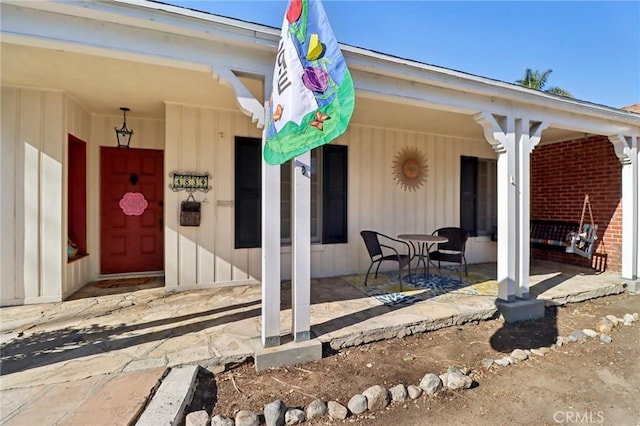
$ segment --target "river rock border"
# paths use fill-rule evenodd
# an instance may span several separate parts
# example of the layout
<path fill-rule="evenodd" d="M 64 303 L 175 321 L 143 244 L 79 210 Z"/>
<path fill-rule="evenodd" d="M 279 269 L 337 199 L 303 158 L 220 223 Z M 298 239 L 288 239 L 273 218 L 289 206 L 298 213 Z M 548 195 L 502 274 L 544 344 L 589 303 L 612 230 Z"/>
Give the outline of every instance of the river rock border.
<path fill-rule="evenodd" d="M 346 406 L 333 400 L 327 402 L 317 399 L 311 402 L 304 411 L 296 407 L 287 407 L 283 401 L 277 400 L 265 405 L 263 413 L 259 415 L 249 410 L 241 410 L 237 412 L 234 419 L 219 415 L 209 416 L 205 410 L 188 413 L 185 419 L 185 426 L 280 426 L 291 426 L 303 423 L 308 419 L 328 416 L 332 419 L 343 420 L 351 416 L 364 415 L 386 409 L 389 405 L 418 399 L 422 396 L 435 397 L 445 389 L 458 391 L 471 388 L 478 371 L 464 368 L 449 367 L 445 373 L 438 375 L 431 373 L 425 374 L 418 385 L 409 385 L 399 384 L 388 389 L 379 385 L 372 386 L 351 398 Z M 569 336 L 558 336 L 555 344 L 548 347 L 529 349 L 514 349 L 510 355 L 497 359 L 482 359 L 482 367 L 488 369 L 498 365 L 503 367 L 525 361 L 534 356 L 542 357 L 555 347 L 598 338 L 602 344 L 610 344 L 613 340 L 610 334 L 616 326 L 631 326 L 639 320 L 638 312 L 631 314 L 627 313 L 621 318 L 611 315 L 600 318 L 595 324 L 593 329 L 574 330 Z"/>

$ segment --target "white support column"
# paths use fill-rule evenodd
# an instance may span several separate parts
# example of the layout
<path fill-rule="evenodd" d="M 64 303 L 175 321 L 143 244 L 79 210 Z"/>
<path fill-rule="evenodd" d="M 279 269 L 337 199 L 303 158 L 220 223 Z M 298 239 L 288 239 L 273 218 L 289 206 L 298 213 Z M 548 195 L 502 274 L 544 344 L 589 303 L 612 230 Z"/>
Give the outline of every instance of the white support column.
<path fill-rule="evenodd" d="M 627 281 L 638 281 L 640 270 L 639 250 L 640 230 L 639 222 L 640 208 L 638 199 L 640 190 L 640 179 L 638 151 L 638 137 L 626 138 L 628 145 L 626 152 L 626 159 L 623 163 L 622 170 L 622 266 L 621 274 L 623 279 Z"/>
<path fill-rule="evenodd" d="M 473 117 L 483 128 L 486 140 L 493 145 L 495 151 L 499 153 L 497 174 L 498 196 L 498 297 L 496 304 L 500 313 L 508 323 L 545 317 L 545 303 L 541 300 L 529 299 L 529 289 L 530 251 L 529 247 L 530 189 L 530 153 L 538 142 L 543 127 L 541 122 L 531 127 L 528 117 L 499 116 L 486 112 L 481 112 Z"/>
<path fill-rule="evenodd" d="M 515 302 L 515 279 L 516 243 L 515 235 L 517 215 L 516 210 L 516 160 L 514 126 L 514 119 L 510 117 L 498 117 L 486 112 L 482 112 L 473 117 L 483 128 L 485 137 L 498 154 L 497 171 L 498 212 L 497 217 L 498 227 L 497 258 L 498 299 L 508 302 Z M 507 137 L 510 132 L 511 138 Z"/>
<path fill-rule="evenodd" d="M 295 342 L 310 340 L 310 203 L 311 153 L 309 151 L 295 158 L 294 166 L 292 175 L 293 189 L 292 203 L 293 207 L 292 218 L 293 222 L 292 233 L 292 333 Z"/>
<path fill-rule="evenodd" d="M 519 167 L 518 188 L 518 212 L 517 235 L 518 255 L 516 261 L 516 268 L 517 272 L 516 281 L 517 285 L 515 294 L 517 298 L 525 300 L 529 299 L 530 269 L 530 229 L 531 207 L 531 181 L 530 177 L 531 165 L 531 153 L 540 141 L 542 131 L 549 125 L 545 123 L 533 123 L 525 116 L 524 118 L 516 120 L 516 131 L 519 142 L 517 147 Z"/>
<path fill-rule="evenodd" d="M 542 131 L 547 127 L 546 123 L 532 123 L 528 117 L 518 118 L 514 116 L 497 116 L 487 112 L 482 112 L 473 117 L 483 128 L 485 137 L 499 155 L 497 167 L 498 203 L 498 257 L 497 276 L 499 285 L 498 298 L 509 303 L 519 299 L 529 299 L 530 249 L 529 243 L 530 237 L 529 225 L 530 221 L 530 154 L 540 140 Z"/>
<path fill-rule="evenodd" d="M 516 210 L 517 214 L 516 229 L 516 280 L 515 297 L 521 299 L 529 299 L 530 248 L 529 243 L 530 199 L 530 161 L 529 138 L 529 120 L 525 118 L 515 119 L 516 154 L 517 153 L 517 184 L 516 188 L 517 194 Z"/>
<path fill-rule="evenodd" d="M 271 166 L 262 160 L 262 207 L 261 211 L 262 255 L 262 325 L 261 338 L 263 347 L 271 347 L 280 345 L 280 309 L 281 305 L 280 290 L 281 271 L 280 250 L 280 166 Z M 263 149 L 265 141 L 264 132 L 263 133 Z"/>
<path fill-rule="evenodd" d="M 507 231 L 504 243 L 506 247 L 507 265 L 505 269 L 506 275 L 502 275 L 502 280 L 498 277 L 500 284 L 503 280 L 507 289 L 503 293 L 506 297 L 502 300 L 514 301 L 516 297 L 518 262 L 519 257 L 518 248 L 518 233 L 521 209 L 520 210 L 518 201 L 519 183 L 519 174 L 518 141 L 516 138 L 515 129 L 516 119 L 512 116 L 507 116 L 504 121 L 503 127 L 505 135 L 506 144 L 507 170 L 507 180 L 498 184 L 503 186 L 503 193 L 506 198 L 507 208 L 504 213 L 507 215 Z M 500 198 L 500 189 L 497 194 Z"/>
<path fill-rule="evenodd" d="M 626 136 L 617 134 L 609 136 L 609 140 L 613 143 L 616 153 L 622 164 L 622 231 L 621 276 L 627 283 L 630 291 L 640 293 L 640 222 L 640 194 L 640 161 L 639 156 L 640 146 L 640 136 Z"/>
<path fill-rule="evenodd" d="M 498 298 L 502 300 L 510 302 L 515 300 L 514 279 L 509 275 L 511 262 L 510 256 L 510 252 L 513 253 L 513 247 L 510 247 L 510 225 L 514 223 L 515 213 L 511 219 L 510 214 L 512 209 L 509 197 L 509 193 L 511 185 L 509 178 L 509 156 L 506 151 L 498 153 L 497 172 L 497 180 L 498 206 L 497 217 L 498 227 L 497 250 L 497 277 L 499 285 L 498 290 Z"/>

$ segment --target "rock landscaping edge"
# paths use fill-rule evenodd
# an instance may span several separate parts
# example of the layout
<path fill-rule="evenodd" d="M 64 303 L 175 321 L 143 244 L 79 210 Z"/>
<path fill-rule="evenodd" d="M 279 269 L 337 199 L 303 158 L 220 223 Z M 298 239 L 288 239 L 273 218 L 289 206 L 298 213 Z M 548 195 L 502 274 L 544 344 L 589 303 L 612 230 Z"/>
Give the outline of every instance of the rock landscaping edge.
<path fill-rule="evenodd" d="M 478 370 L 470 370 L 466 368 L 449 367 L 444 374 L 426 373 L 418 385 L 409 385 L 399 384 L 388 389 L 379 385 L 374 385 L 351 398 L 346 406 L 334 400 L 326 402 L 319 399 L 313 401 L 303 410 L 296 408 L 289 408 L 282 400 L 276 400 L 265 405 L 263 413 L 257 414 L 247 410 L 239 410 L 233 419 L 213 413 L 211 417 L 204 409 L 188 413 L 185 418 L 184 426 L 288 426 L 302 424 L 308 419 L 327 416 L 336 420 L 343 420 L 351 416 L 357 416 L 386 409 L 392 404 L 415 400 L 424 397 L 435 397 L 446 389 L 459 391 L 468 389 L 474 385 Z M 575 330 L 567 336 L 558 336 L 555 345 L 531 349 L 515 349 L 507 356 L 497 359 L 482 359 L 481 368 L 489 369 L 495 366 L 504 367 L 521 362 L 525 362 L 532 357 L 543 357 L 553 349 L 577 342 L 584 342 L 590 339 L 599 341 L 603 344 L 610 344 L 614 341 L 610 334 L 615 327 L 634 325 L 639 319 L 638 312 L 631 314 L 627 313 L 621 318 L 610 315 L 600 318 L 594 325 L 594 329 Z"/>

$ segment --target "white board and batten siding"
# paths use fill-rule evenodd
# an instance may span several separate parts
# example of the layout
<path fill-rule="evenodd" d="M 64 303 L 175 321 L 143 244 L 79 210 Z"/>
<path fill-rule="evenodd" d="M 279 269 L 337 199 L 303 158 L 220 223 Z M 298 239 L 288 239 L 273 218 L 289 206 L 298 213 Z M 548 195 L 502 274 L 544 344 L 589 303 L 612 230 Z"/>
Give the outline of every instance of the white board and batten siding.
<path fill-rule="evenodd" d="M 66 242 L 62 237 L 63 219 L 63 176 L 66 139 L 63 127 L 64 96 L 62 92 L 8 87 L 2 87 L 2 133 L 1 150 L 2 182 L 0 186 L 2 205 L 0 209 L 0 253 L 1 305 L 8 305 L 62 300 L 63 265 L 66 260 L 62 249 Z"/>
<path fill-rule="evenodd" d="M 113 127 L 121 125 L 121 116 L 88 114 L 83 108 L 59 92 L 2 88 L 2 179 L 13 184 L 2 186 L 0 275 L 2 279 L 2 305 L 60 300 L 99 275 L 99 228 L 100 146 L 115 146 Z M 165 120 L 128 117 L 128 127 L 135 130 L 132 147 L 164 150 L 165 192 L 165 278 L 167 290 L 174 290 L 233 284 L 259 283 L 261 271 L 260 249 L 234 249 L 234 137 L 239 136 L 261 138 L 261 130 L 240 112 L 167 103 Z M 495 158 L 495 154 L 483 139 L 472 140 L 353 125 L 335 143 L 349 146 L 348 211 L 348 244 L 312 245 L 311 272 L 315 278 L 363 272 L 368 266 L 369 260 L 359 234 L 361 229 L 374 229 L 392 235 L 408 232 L 429 233 L 438 227 L 456 225 L 459 219 L 459 171 L 461 155 Z M 71 263 L 66 262 L 67 202 L 67 133 L 87 142 L 87 257 Z M 210 173 L 211 192 L 195 194 L 196 200 L 203 202 L 200 227 L 184 227 L 179 224 L 180 204 L 189 195 L 184 191 L 174 192 L 169 188 L 170 172 Z M 405 191 L 393 181 L 392 162 L 397 152 L 404 147 L 418 147 L 427 158 L 428 176 L 424 187 L 417 191 Z M 495 243 L 478 238 L 470 240 L 467 253 L 470 262 L 495 260 Z M 290 279 L 291 249 L 285 246 L 282 251 L 282 279 Z"/>
<path fill-rule="evenodd" d="M 462 155 L 491 159 L 496 157 L 490 145 L 480 137 L 474 140 L 353 125 L 335 143 L 349 146 L 348 209 L 348 244 L 311 245 L 311 270 L 313 278 L 364 272 L 370 263 L 359 233 L 363 229 L 374 229 L 394 236 L 400 233 L 430 233 L 438 227 L 459 225 L 460 159 Z M 195 194 L 196 200 L 203 201 L 201 227 L 184 227 L 179 224 L 180 203 L 189 195 L 184 191 L 174 192 L 165 186 L 165 279 L 168 291 L 219 285 L 257 283 L 261 279 L 260 249 L 234 249 L 234 136 L 261 137 L 260 131 L 242 113 L 173 104 L 166 104 L 166 128 L 165 171 L 211 173 L 211 192 Z M 405 191 L 393 181 L 392 162 L 397 152 L 404 147 L 418 147 L 427 159 L 428 176 L 424 186 L 417 191 Z M 495 261 L 495 243 L 485 238 L 472 238 L 468 243 L 467 257 L 470 262 Z M 290 279 L 291 259 L 290 247 L 282 247 L 282 279 Z"/>
<path fill-rule="evenodd" d="M 180 204 L 189 197 L 186 191 L 174 191 L 167 186 L 171 181 L 168 176 L 165 188 L 165 282 L 168 290 L 194 288 L 215 284 L 239 284 L 259 282 L 261 268 L 259 248 L 249 249 L 234 249 L 234 137 L 239 136 L 261 138 L 261 132 L 246 116 L 239 112 L 172 104 L 166 104 L 166 128 L 165 173 L 186 172 L 209 173 L 211 189 L 208 193 L 200 192 L 194 193 L 195 200 L 202 202 L 200 227 L 179 226 Z"/>
<path fill-rule="evenodd" d="M 2 141 L 0 151 L 1 198 L 0 217 L 0 302 L 2 306 L 21 304 L 53 302 L 65 299 L 88 282 L 99 277 L 99 186 L 99 146 L 115 146 L 114 126 L 121 126 L 122 117 L 116 113 L 112 115 L 91 115 L 83 107 L 60 91 L 2 86 Z M 68 138 L 70 134 L 87 143 L 87 256 L 67 263 Z M 127 125 L 135 129 L 134 146 L 140 148 L 164 149 L 164 120 L 151 120 L 130 118 Z"/>
<path fill-rule="evenodd" d="M 371 262 L 358 232 L 365 229 L 375 230 L 394 237 L 402 233 L 430 233 L 439 227 L 450 226 L 459 226 L 460 206 L 460 156 L 471 156 L 489 159 L 496 158 L 496 154 L 484 139 L 471 140 L 444 136 L 352 125 L 345 134 L 334 142 L 349 146 L 348 203 L 348 244 L 326 245 L 322 250 L 312 251 L 312 273 L 315 278 L 365 272 Z M 417 147 L 426 158 L 428 169 L 425 185 L 416 191 L 406 191 L 393 180 L 392 165 L 396 155 L 403 147 Z M 466 257 L 470 263 L 496 261 L 496 244 L 484 236 L 468 240 Z"/>

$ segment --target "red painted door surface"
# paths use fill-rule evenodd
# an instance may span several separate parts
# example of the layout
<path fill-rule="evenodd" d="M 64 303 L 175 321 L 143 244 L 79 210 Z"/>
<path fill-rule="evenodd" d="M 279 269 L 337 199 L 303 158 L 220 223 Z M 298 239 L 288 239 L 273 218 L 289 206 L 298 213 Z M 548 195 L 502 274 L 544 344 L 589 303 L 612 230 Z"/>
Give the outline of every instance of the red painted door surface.
<path fill-rule="evenodd" d="M 100 211 L 101 227 L 101 274 L 153 271 L 164 270 L 163 203 L 163 151 L 156 150 L 101 147 L 101 192 Z"/>

